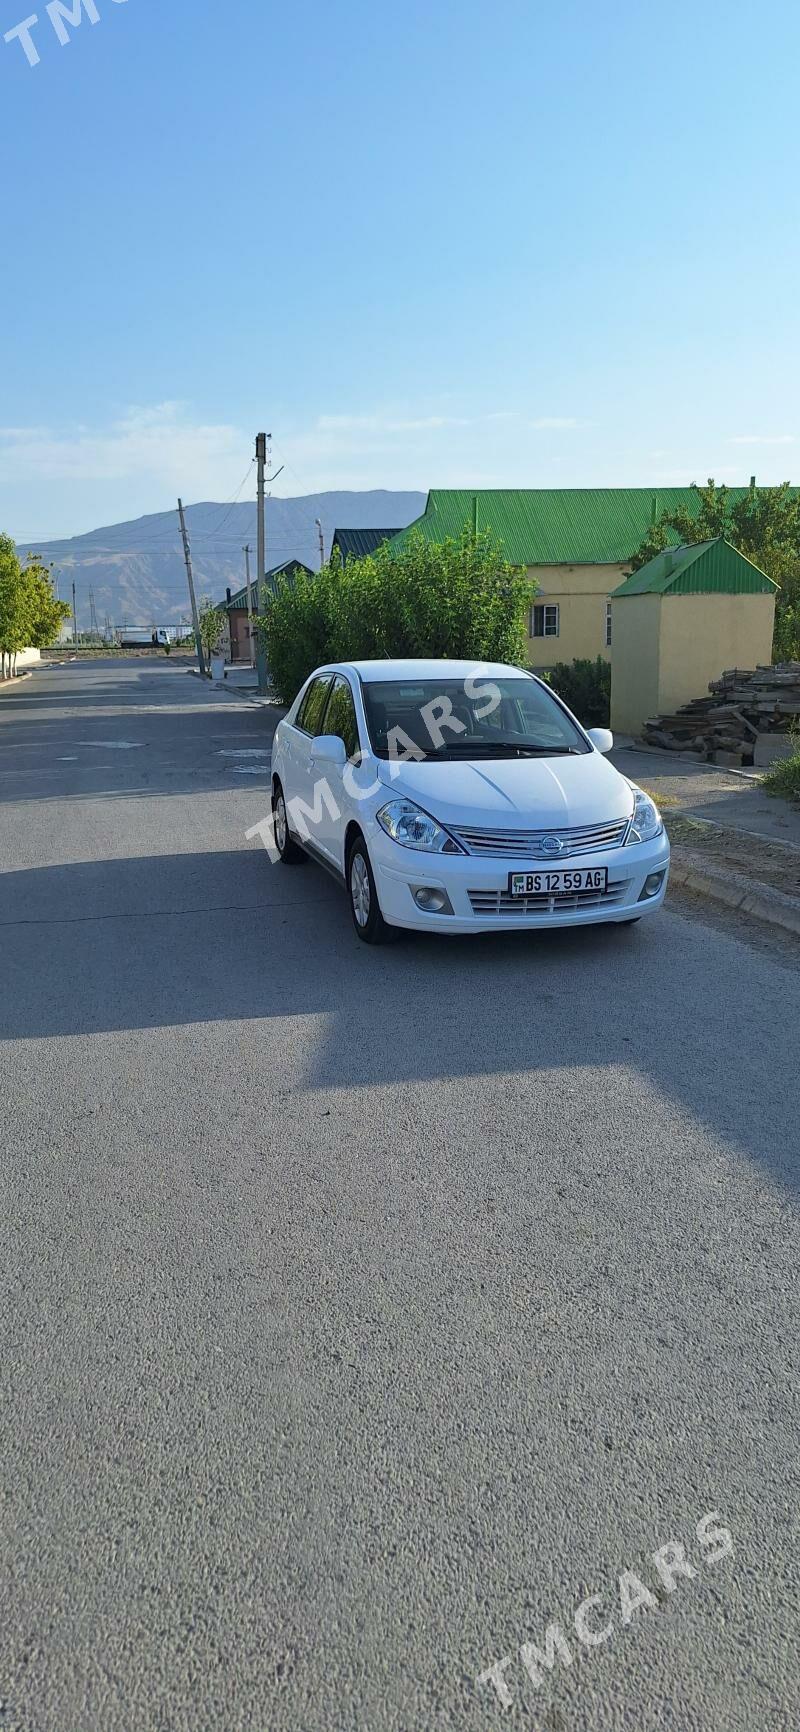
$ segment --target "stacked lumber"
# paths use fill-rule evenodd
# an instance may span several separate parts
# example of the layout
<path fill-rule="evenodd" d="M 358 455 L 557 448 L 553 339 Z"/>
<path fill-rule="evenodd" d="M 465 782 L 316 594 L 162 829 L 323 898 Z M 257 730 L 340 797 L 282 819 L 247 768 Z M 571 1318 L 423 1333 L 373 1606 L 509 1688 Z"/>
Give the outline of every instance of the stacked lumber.
<path fill-rule="evenodd" d="M 645 723 L 644 736 L 647 743 L 664 749 L 693 753 L 707 761 L 736 760 L 745 765 L 753 764 L 755 743 L 762 734 L 785 734 L 800 725 L 800 662 L 794 661 L 750 670 L 731 669 L 709 685 L 709 696 L 693 700 L 671 715 L 662 715 Z"/>

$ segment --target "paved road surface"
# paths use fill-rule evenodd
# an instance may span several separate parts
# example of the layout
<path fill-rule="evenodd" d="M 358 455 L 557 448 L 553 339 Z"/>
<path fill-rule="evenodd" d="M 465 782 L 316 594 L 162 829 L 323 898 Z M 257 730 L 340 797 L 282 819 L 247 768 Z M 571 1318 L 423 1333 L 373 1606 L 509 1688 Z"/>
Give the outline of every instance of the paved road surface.
<path fill-rule="evenodd" d="M 47 670 L 0 698 L 2 1221 L 0 1727 L 10 1732 L 477 1732 L 503 1724 L 566 1732 L 767 1732 L 798 1727 L 797 1379 L 798 953 L 756 949 L 674 904 L 657 923 L 621 931 L 359 947 L 338 889 L 316 869 L 278 870 L 243 835 L 264 809 L 268 713 L 205 688 L 173 666 L 138 662 Z M 518 1653 L 558 1620 L 573 1655 L 534 1689 Z M 685 1542 L 696 1574 L 667 1594 L 648 1555 L 671 1538 Z M 734 1533 L 735 1555 L 711 1565 L 694 1535 L 698 1519 L 713 1510 Z M 636 1572 L 653 1597 L 622 1625 L 617 1577 Z M 591 1628 L 612 1627 L 603 1646 L 580 1647 L 570 1618 L 592 1593 Z M 508 1654 L 509 1713 L 476 1675 Z"/>

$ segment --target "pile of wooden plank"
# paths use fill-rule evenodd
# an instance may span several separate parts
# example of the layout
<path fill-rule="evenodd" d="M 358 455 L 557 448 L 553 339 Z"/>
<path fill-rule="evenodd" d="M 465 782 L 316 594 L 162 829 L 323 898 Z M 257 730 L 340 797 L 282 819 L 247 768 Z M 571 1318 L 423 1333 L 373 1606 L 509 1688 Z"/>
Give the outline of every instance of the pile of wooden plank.
<path fill-rule="evenodd" d="M 694 754 L 707 761 L 752 765 L 758 739 L 765 734 L 785 735 L 800 725 L 800 662 L 794 661 L 750 670 L 731 669 L 709 685 L 709 696 L 693 700 L 671 715 L 663 715 L 645 723 L 644 736 L 647 743 L 665 749 Z"/>

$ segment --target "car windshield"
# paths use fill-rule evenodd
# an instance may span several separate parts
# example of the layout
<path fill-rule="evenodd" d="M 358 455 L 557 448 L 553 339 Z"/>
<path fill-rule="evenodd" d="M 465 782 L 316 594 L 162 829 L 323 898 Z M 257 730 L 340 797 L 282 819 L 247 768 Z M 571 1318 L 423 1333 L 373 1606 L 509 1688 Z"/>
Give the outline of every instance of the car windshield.
<path fill-rule="evenodd" d="M 467 758 L 510 758 L 583 754 L 591 750 L 583 734 L 541 683 L 522 675 L 490 679 L 477 674 L 465 680 L 381 681 L 364 683 L 363 693 L 370 738 L 375 755 L 383 759 L 411 757 L 444 762 Z"/>

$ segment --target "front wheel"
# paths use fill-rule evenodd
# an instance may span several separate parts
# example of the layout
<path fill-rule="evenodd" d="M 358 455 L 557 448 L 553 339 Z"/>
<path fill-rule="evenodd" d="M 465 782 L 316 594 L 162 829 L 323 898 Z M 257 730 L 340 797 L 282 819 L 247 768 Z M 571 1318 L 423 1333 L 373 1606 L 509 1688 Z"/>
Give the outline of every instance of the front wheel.
<path fill-rule="evenodd" d="M 272 806 L 275 844 L 282 864 L 295 865 L 305 862 L 308 857 L 293 839 L 290 832 L 284 794 L 281 784 L 277 782 L 273 791 Z"/>
<path fill-rule="evenodd" d="M 347 882 L 352 919 L 358 937 L 365 943 L 376 944 L 391 942 L 397 935 L 397 930 L 387 924 L 381 913 L 372 868 L 363 838 L 358 837 L 353 844 L 348 857 Z"/>

